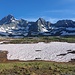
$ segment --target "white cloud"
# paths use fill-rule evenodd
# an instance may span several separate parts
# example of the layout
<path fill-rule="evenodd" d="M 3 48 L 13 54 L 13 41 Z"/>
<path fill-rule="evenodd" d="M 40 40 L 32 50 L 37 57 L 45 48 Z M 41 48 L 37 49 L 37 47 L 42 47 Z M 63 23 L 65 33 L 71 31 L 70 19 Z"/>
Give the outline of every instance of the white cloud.
<path fill-rule="evenodd" d="M 41 17 L 43 18 L 47 21 L 50 21 L 51 23 L 55 23 L 60 19 L 56 18 L 53 18 L 45 16 Z"/>
<path fill-rule="evenodd" d="M 75 10 L 67 9 L 63 9 L 65 10 L 53 10 L 43 11 L 46 13 L 73 13 L 71 14 L 75 13 Z"/>
<path fill-rule="evenodd" d="M 75 21 L 75 18 L 67 18 L 74 21 Z"/>
<path fill-rule="evenodd" d="M 50 13 L 50 12 L 54 13 L 63 12 L 63 10 L 48 10 L 50 11 L 45 11 L 46 13 Z"/>
<path fill-rule="evenodd" d="M 60 19 L 56 18 L 52 18 L 44 16 L 36 18 L 23 18 L 26 20 L 30 21 L 34 21 L 34 22 L 38 20 L 40 18 L 42 18 L 46 20 L 46 21 L 50 21 L 51 23 L 55 23 Z"/>
<path fill-rule="evenodd" d="M 61 0 L 64 1 L 71 2 L 75 2 L 75 0 Z"/>
<path fill-rule="evenodd" d="M 31 18 L 22 18 L 28 21 L 32 21 L 35 22 L 40 18 L 42 18 L 46 20 L 47 21 L 52 22 L 50 23 L 55 23 L 59 20 L 67 20 L 65 19 L 70 20 L 71 20 L 75 21 L 75 18 L 66 18 L 68 17 L 64 18 L 53 18 L 46 16 L 41 16 L 43 17 Z"/>
<path fill-rule="evenodd" d="M 59 3 L 63 3 L 61 4 L 65 3 L 69 4 L 67 3 L 71 3 L 75 2 L 75 0 L 60 0 Z"/>
<path fill-rule="evenodd" d="M 60 19 L 56 18 L 48 18 L 47 21 L 50 21 L 51 23 L 55 23 Z"/>
<path fill-rule="evenodd" d="M 38 18 L 25 18 L 25 20 L 31 21 L 35 21 L 33 22 L 37 21 Z"/>

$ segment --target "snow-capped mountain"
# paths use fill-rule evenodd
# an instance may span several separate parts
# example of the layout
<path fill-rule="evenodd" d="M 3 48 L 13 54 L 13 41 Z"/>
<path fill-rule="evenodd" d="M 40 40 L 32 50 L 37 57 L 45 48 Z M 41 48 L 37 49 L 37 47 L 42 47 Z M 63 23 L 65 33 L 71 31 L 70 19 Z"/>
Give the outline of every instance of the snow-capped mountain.
<path fill-rule="evenodd" d="M 59 20 L 57 23 L 53 24 L 48 21 L 46 21 L 42 18 L 40 18 L 35 22 L 30 22 L 26 20 L 22 19 L 18 20 L 13 17 L 15 16 L 9 15 L 5 17 L 0 20 L 0 36 L 13 37 L 17 37 L 15 38 L 19 37 L 32 36 L 40 35 L 47 36 L 51 35 L 56 36 L 54 35 L 58 36 L 71 35 L 75 35 L 75 22 L 71 20 Z"/>

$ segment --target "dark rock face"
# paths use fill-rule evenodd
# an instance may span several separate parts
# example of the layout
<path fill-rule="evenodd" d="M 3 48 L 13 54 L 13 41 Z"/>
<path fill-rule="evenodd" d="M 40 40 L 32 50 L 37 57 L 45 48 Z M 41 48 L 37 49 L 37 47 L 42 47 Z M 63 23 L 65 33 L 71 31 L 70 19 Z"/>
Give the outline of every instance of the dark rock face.
<path fill-rule="evenodd" d="M 30 22 L 28 23 L 32 25 L 30 27 L 29 30 L 31 32 L 38 32 L 38 26 L 36 22 Z"/>
<path fill-rule="evenodd" d="M 75 27 L 75 22 L 74 22 L 71 20 L 60 20 L 54 25 L 57 27 Z"/>
<path fill-rule="evenodd" d="M 17 25 L 22 26 L 27 26 L 28 22 L 26 20 L 22 19 L 20 21 L 19 19 L 19 24 Z"/>
<path fill-rule="evenodd" d="M 43 18 L 39 18 L 36 22 L 38 26 L 44 25 L 42 26 L 47 28 L 45 29 L 49 29 L 50 25 L 50 22 L 49 21 L 45 21 Z"/>
<path fill-rule="evenodd" d="M 46 22 L 43 18 L 39 18 L 36 22 L 38 23 L 36 24 L 41 24 L 45 25 L 46 23 Z"/>
<path fill-rule="evenodd" d="M 75 51 L 71 51 L 67 52 L 70 53 L 75 54 Z"/>
<path fill-rule="evenodd" d="M 72 60 L 68 62 L 75 62 L 75 59 L 70 59 Z"/>

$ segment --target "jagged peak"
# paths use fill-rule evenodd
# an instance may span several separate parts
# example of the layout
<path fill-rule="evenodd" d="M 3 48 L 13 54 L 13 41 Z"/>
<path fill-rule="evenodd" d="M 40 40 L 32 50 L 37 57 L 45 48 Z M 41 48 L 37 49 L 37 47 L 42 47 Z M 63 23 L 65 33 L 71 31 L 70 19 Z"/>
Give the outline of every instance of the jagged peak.
<path fill-rule="evenodd" d="M 12 14 L 8 14 L 7 16 L 14 17 Z"/>
<path fill-rule="evenodd" d="M 10 19 L 12 19 L 10 18 L 15 19 L 13 15 L 11 14 L 10 14 L 5 17 Z"/>
<path fill-rule="evenodd" d="M 2 25 L 3 24 L 7 24 L 15 21 L 15 19 L 13 15 L 10 14 L 6 16 L 0 20 L 0 24 Z"/>
<path fill-rule="evenodd" d="M 19 20 L 19 22 L 28 23 L 28 21 L 22 18 Z"/>
<path fill-rule="evenodd" d="M 39 20 L 42 21 L 46 21 L 42 18 L 37 19 Z"/>
<path fill-rule="evenodd" d="M 57 23 L 60 22 L 74 22 L 71 20 L 65 19 L 67 20 L 61 20 L 57 21 Z"/>

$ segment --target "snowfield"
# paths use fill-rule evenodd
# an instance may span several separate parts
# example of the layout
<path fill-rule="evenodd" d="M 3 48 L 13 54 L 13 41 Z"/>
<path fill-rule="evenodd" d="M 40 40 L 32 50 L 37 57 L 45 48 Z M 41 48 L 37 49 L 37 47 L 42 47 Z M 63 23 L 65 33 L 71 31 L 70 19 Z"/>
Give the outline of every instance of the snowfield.
<path fill-rule="evenodd" d="M 73 51 L 75 51 L 75 43 L 60 42 L 52 42 L 48 43 L 38 42 L 40 43 L 30 44 L 0 44 L 0 50 L 7 51 L 8 51 L 8 53 L 7 58 L 11 60 L 15 60 L 13 59 L 17 60 L 15 59 L 24 60 L 26 61 L 27 60 L 46 60 L 50 61 L 63 62 L 67 62 L 71 60 L 71 59 L 75 59 L 75 53 L 70 53 Z"/>

